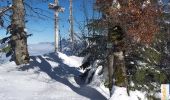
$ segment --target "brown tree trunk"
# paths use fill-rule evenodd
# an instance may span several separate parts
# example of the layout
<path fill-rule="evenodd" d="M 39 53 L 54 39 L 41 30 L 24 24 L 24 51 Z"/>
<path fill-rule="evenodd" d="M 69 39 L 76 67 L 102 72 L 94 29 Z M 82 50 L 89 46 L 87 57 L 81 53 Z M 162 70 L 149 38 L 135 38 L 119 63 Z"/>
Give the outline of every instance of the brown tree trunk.
<path fill-rule="evenodd" d="M 17 65 L 24 64 L 28 63 L 29 61 L 29 56 L 27 48 L 27 38 L 25 30 L 24 32 L 25 24 L 25 11 L 24 7 L 23 0 L 12 0 L 13 4 L 13 13 L 12 17 L 11 30 L 11 36 L 12 34 L 11 41 L 11 46 L 13 50 L 14 54 L 13 53 L 13 58 Z"/>
<path fill-rule="evenodd" d="M 114 70 L 115 81 L 115 85 L 122 87 L 127 87 L 127 79 L 126 70 L 124 58 L 124 55 L 122 51 L 117 51 L 119 52 L 114 52 L 114 64 L 115 72 Z"/>
<path fill-rule="evenodd" d="M 111 46 L 114 45 L 112 49 L 112 47 L 107 50 L 109 50 L 108 63 L 109 85 L 110 93 L 112 88 L 112 86 L 113 84 L 117 86 L 124 87 L 126 87 L 127 88 L 127 92 L 129 92 L 128 90 L 128 82 L 126 70 L 124 54 L 125 49 L 124 46 L 125 44 L 123 39 L 124 37 L 124 33 L 122 29 L 118 26 L 112 27 L 112 25 L 109 25 L 108 36 L 108 42 Z M 113 81 L 114 78 L 114 83 Z"/>
<path fill-rule="evenodd" d="M 108 57 L 108 61 L 107 59 L 108 63 L 108 72 L 109 84 L 108 84 L 110 92 L 111 93 L 112 88 L 113 84 L 117 86 L 124 87 L 128 88 L 127 89 L 128 96 L 129 94 L 128 85 L 128 81 L 126 71 L 125 61 L 123 51 L 117 51 L 113 53 L 114 52 L 110 51 Z M 115 81 L 112 80 L 114 79 Z"/>
<path fill-rule="evenodd" d="M 108 85 L 110 93 L 111 96 L 111 92 L 113 84 L 113 70 L 114 72 L 113 67 L 113 62 L 114 64 L 113 60 L 114 62 L 114 56 L 111 50 L 108 50 L 109 54 L 107 59 L 108 63 L 108 77 L 109 83 Z"/>
<path fill-rule="evenodd" d="M 120 43 L 120 44 L 117 45 L 119 46 L 116 46 L 114 54 L 114 66 L 113 64 L 114 68 L 114 75 L 113 75 L 115 79 L 115 82 L 114 82 L 116 86 L 125 87 L 126 87 L 127 91 L 127 94 L 130 95 L 129 92 L 128 82 L 127 71 L 125 64 L 124 48 L 124 43 Z"/>

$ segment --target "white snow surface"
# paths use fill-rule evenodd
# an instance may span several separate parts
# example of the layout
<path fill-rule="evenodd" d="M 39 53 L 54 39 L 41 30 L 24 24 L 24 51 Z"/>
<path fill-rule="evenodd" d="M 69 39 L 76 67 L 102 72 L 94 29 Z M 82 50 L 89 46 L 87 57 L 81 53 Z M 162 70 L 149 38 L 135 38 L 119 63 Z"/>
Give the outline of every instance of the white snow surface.
<path fill-rule="evenodd" d="M 0 100 L 108 100 L 106 99 L 112 100 L 138 100 L 138 96 L 139 98 L 140 96 L 141 100 L 145 100 L 144 95 L 145 94 L 138 91 L 135 91 L 131 92 L 131 96 L 128 96 L 125 88 L 115 87 L 113 93 L 113 94 L 110 99 L 109 98 L 109 92 L 107 88 L 102 84 L 94 85 L 95 84 L 91 85 L 84 84 L 82 80 L 79 76 L 81 74 L 81 70 L 79 68 L 83 61 L 83 57 L 69 56 L 66 55 L 59 52 L 57 53 L 52 53 L 54 49 L 53 50 L 53 45 L 50 43 L 39 43 L 41 44 L 37 44 L 29 45 L 29 52 L 31 56 L 30 63 L 26 65 L 17 66 L 14 62 L 9 62 L 8 60 L 4 62 L 0 66 Z M 99 66 L 97 72 L 96 70 L 94 77 L 96 83 L 100 78 L 97 78 L 98 73 L 100 73 L 103 66 Z M 5 57 L 1 57 L 4 58 L 5 60 Z"/>
<path fill-rule="evenodd" d="M 50 53 L 43 56 L 31 56 L 30 64 L 19 66 L 18 66 L 13 62 L 8 62 L 4 64 L 0 65 L 0 100 L 106 100 L 106 99 L 102 94 L 92 87 L 81 83 L 81 81 L 80 76 L 79 78 L 80 73 L 77 67 L 80 66 L 83 59 L 82 57 L 68 56 L 64 54 L 57 52 L 59 53 Z"/>
<path fill-rule="evenodd" d="M 143 94 L 146 94 L 139 91 L 130 91 L 130 96 L 128 96 L 126 88 L 114 86 L 113 90 L 112 88 L 112 93 L 113 93 L 110 99 L 108 100 L 147 100 L 146 96 Z"/>

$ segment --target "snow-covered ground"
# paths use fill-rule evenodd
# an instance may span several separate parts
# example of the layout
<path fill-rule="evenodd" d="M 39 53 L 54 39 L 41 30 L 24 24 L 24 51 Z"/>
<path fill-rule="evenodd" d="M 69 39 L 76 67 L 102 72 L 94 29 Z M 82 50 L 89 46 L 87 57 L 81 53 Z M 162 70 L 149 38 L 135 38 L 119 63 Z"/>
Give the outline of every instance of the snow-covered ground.
<path fill-rule="evenodd" d="M 105 88 L 103 84 L 95 85 L 97 86 L 89 84 L 91 85 L 84 84 L 82 80 L 79 76 L 81 73 L 81 69 L 80 71 L 79 67 L 82 63 L 84 57 L 68 56 L 67 55 L 57 52 L 59 53 L 52 53 L 53 51 L 53 45 L 49 43 L 43 43 L 39 44 L 29 45 L 29 52 L 31 56 L 30 63 L 26 65 L 16 66 L 17 65 L 13 62 L 6 61 L 6 62 L 0 65 L 0 100 L 107 100 L 105 99 L 113 100 L 135 100 L 139 97 L 143 100 L 145 100 L 144 96 L 142 93 L 136 92 L 130 93 L 133 94 L 129 97 L 128 97 L 124 88 L 114 88 L 112 97 L 109 99 L 109 92 L 107 88 Z M 98 76 L 94 76 L 94 80 L 96 80 Z"/>
<path fill-rule="evenodd" d="M 61 53 L 50 53 L 43 56 L 32 56 L 31 59 L 30 64 L 26 65 L 18 66 L 16 66 L 14 62 L 8 62 L 0 66 L 0 100 L 105 100 L 106 98 L 99 92 L 95 89 L 89 86 L 82 84 L 79 76 L 80 72 L 77 67 L 81 65 L 82 58 L 73 56 L 69 57 Z"/>
<path fill-rule="evenodd" d="M 126 88 L 118 87 L 115 86 L 112 91 L 113 91 L 113 94 L 109 100 L 147 100 L 146 96 L 144 95 L 145 94 L 139 91 L 130 91 L 130 96 L 128 96 Z"/>

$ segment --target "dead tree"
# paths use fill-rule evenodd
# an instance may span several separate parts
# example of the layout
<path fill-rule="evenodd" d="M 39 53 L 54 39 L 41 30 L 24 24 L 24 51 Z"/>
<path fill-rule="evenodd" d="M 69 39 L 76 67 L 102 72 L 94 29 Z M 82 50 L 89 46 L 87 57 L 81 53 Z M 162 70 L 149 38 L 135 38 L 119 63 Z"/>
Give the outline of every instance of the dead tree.
<path fill-rule="evenodd" d="M 55 19 L 55 28 L 54 26 L 55 30 L 55 52 L 59 51 L 59 12 L 64 12 L 64 7 L 63 9 L 60 5 L 59 7 L 59 3 L 58 0 L 55 0 L 53 5 L 51 2 L 49 5 L 49 9 L 53 9 L 55 12 L 54 11 Z"/>
<path fill-rule="evenodd" d="M 72 51 L 74 48 L 74 41 L 75 43 L 74 35 L 73 22 L 73 9 L 72 0 L 68 0 L 70 1 L 70 16 L 69 20 L 70 24 L 70 38 L 72 45 L 71 43 L 72 47 Z"/>

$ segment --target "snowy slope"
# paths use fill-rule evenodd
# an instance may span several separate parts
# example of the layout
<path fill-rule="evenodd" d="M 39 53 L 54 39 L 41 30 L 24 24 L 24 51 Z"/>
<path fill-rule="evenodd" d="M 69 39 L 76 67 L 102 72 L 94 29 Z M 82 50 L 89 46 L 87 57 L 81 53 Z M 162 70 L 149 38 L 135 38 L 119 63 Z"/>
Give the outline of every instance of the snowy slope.
<path fill-rule="evenodd" d="M 30 64 L 26 65 L 18 66 L 16 66 L 14 62 L 8 62 L 0 66 L 0 100 L 105 100 L 106 98 L 99 92 L 95 89 L 89 86 L 82 84 L 81 80 L 79 76 L 80 72 L 77 67 L 80 66 L 81 62 L 82 62 L 82 58 L 73 56 L 69 57 L 61 53 L 50 53 L 43 56 L 32 56 L 31 59 Z"/>
<path fill-rule="evenodd" d="M 143 92 L 136 91 L 130 92 L 131 96 L 128 96 L 125 88 L 115 87 L 113 91 L 113 94 L 110 99 L 108 89 L 103 85 L 105 84 L 97 84 L 95 83 L 99 83 L 100 79 L 96 73 L 98 73 L 98 69 L 95 73 L 92 83 L 88 85 L 83 83 L 84 81 L 78 76 L 81 74 L 81 70 L 78 68 L 82 63 L 83 59 L 82 57 L 70 56 L 60 53 L 51 53 L 55 50 L 52 48 L 54 48 L 52 43 L 40 43 L 38 44 L 32 44 L 28 46 L 29 52 L 31 56 L 30 64 L 26 65 L 18 66 L 16 66 L 14 62 L 8 62 L 9 58 L 5 58 L 5 54 L 2 54 L 2 58 L 0 58 L 0 62 L 2 62 L 0 65 L 0 100 L 107 100 L 105 99 L 112 100 L 138 100 L 138 98 L 141 98 L 141 100 L 145 100 L 146 99 Z M 98 67 L 99 69 L 100 71 L 100 67 Z"/>

